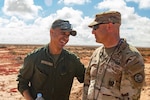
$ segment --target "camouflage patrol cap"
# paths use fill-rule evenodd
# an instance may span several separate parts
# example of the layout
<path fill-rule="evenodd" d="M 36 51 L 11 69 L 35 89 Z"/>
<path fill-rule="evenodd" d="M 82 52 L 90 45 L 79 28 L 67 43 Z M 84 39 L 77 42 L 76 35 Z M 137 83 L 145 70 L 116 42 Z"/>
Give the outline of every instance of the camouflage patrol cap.
<path fill-rule="evenodd" d="M 59 28 L 64 31 L 67 32 L 71 32 L 69 33 L 73 36 L 76 36 L 77 32 L 76 31 L 72 29 L 72 26 L 68 20 L 56 19 L 58 20 L 55 20 L 52 24 L 51 28 L 56 29 L 54 28 Z"/>
<path fill-rule="evenodd" d="M 103 24 L 106 23 L 112 22 L 113 23 L 117 23 L 121 24 L 121 16 L 120 12 L 114 11 L 109 11 L 105 12 L 96 14 L 95 19 L 95 20 L 87 26 L 91 27 L 95 25 L 103 23 Z"/>

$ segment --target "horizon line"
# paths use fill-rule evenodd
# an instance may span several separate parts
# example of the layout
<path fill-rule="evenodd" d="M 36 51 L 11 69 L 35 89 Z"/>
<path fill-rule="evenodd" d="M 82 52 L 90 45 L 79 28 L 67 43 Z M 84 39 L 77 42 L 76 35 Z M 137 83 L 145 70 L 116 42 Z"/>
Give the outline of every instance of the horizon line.
<path fill-rule="evenodd" d="M 6 44 L 4 43 L 2 44 L 0 43 L 0 47 L 4 47 L 4 46 L 13 46 L 14 45 L 14 46 L 43 46 L 47 44 Z M 75 45 L 75 44 L 67 44 L 67 45 L 65 45 L 65 47 L 70 46 L 73 47 L 74 46 L 74 47 L 98 47 L 101 46 L 102 44 L 99 44 L 99 45 Z M 135 46 L 136 48 L 150 48 L 150 47 L 140 47 L 140 46 Z M 48 44 L 48 43 L 47 43 Z"/>

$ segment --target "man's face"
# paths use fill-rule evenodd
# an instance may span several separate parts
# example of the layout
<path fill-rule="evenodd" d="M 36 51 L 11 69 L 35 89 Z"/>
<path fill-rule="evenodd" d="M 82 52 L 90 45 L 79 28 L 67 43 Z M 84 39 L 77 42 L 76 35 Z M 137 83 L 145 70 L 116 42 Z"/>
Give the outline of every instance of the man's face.
<path fill-rule="evenodd" d="M 95 35 L 96 42 L 100 43 L 104 43 L 102 42 L 105 41 L 107 37 L 107 36 L 106 32 L 107 34 L 106 29 L 106 24 L 100 24 L 93 26 L 92 33 L 93 34 Z"/>
<path fill-rule="evenodd" d="M 55 44 L 55 46 L 59 48 L 60 49 L 61 49 L 66 45 L 69 40 L 70 32 L 67 32 L 62 30 L 58 28 L 54 29 L 52 29 L 51 38 L 51 42 Z"/>

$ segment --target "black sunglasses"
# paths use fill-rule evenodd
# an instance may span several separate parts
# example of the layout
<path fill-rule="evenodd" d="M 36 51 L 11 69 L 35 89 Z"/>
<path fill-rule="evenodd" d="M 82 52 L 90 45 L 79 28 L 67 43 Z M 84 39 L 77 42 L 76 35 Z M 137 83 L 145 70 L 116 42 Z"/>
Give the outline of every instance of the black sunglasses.
<path fill-rule="evenodd" d="M 92 27 L 94 29 L 92 30 L 97 30 L 100 24 L 97 24 Z"/>
<path fill-rule="evenodd" d="M 94 29 L 92 30 L 97 30 L 98 29 L 100 24 L 107 24 L 105 23 L 101 23 L 97 24 L 92 27 Z"/>

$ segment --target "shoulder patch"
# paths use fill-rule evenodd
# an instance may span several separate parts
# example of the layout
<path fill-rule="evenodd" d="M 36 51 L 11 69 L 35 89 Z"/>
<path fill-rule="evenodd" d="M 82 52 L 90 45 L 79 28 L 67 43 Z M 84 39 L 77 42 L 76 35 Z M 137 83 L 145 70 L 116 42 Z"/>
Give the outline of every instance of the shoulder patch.
<path fill-rule="evenodd" d="M 144 78 L 144 76 L 142 74 L 138 73 L 134 75 L 134 80 L 139 83 L 143 82 Z"/>

